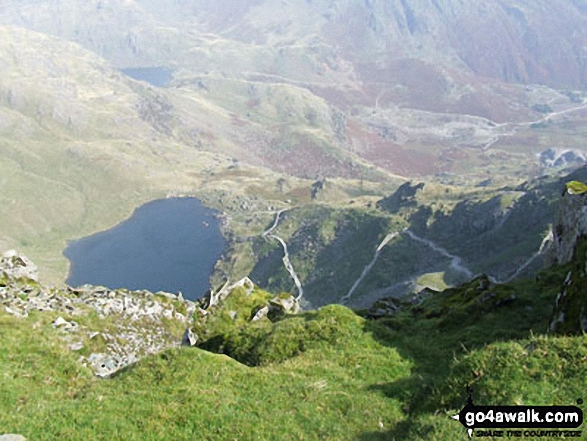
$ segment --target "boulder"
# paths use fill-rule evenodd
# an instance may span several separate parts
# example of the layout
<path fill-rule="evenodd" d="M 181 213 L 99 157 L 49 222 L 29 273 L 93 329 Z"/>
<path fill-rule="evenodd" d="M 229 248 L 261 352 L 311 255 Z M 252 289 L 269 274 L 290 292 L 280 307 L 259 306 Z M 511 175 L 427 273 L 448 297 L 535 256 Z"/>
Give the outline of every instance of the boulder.
<path fill-rule="evenodd" d="M 83 349 L 83 343 L 81 342 L 77 342 L 69 345 L 69 349 L 72 351 L 78 351 L 82 349 Z"/>
<path fill-rule="evenodd" d="M 286 296 L 282 294 L 275 297 L 269 301 L 268 309 L 268 317 L 272 320 L 284 315 L 289 314 L 296 314 L 300 311 L 300 307 L 299 302 L 293 295 L 288 295 Z"/>
<path fill-rule="evenodd" d="M 94 370 L 97 377 L 108 378 L 114 373 L 122 367 L 121 360 L 116 356 L 100 353 L 93 353 L 88 357 L 88 361 Z"/>
<path fill-rule="evenodd" d="M 262 319 L 263 318 L 267 317 L 267 316 L 269 312 L 269 306 L 264 306 L 257 310 L 256 310 L 251 319 L 251 321 L 257 321 Z"/>
<path fill-rule="evenodd" d="M 35 264 L 25 256 L 14 250 L 10 250 L 5 252 L 0 260 L 0 273 L 4 273 L 7 277 L 17 279 L 23 278 L 35 281 L 38 281 L 38 270 Z"/>
<path fill-rule="evenodd" d="M 76 330 L 78 326 L 76 322 L 70 321 L 72 322 L 69 322 L 61 317 L 58 317 L 53 323 L 53 327 L 57 329 L 62 329 L 68 331 L 72 331 Z"/>
<path fill-rule="evenodd" d="M 183 346 L 188 346 L 193 347 L 191 346 L 196 346 L 198 340 L 198 336 L 190 329 L 188 327 L 184 333 L 181 344 Z"/>

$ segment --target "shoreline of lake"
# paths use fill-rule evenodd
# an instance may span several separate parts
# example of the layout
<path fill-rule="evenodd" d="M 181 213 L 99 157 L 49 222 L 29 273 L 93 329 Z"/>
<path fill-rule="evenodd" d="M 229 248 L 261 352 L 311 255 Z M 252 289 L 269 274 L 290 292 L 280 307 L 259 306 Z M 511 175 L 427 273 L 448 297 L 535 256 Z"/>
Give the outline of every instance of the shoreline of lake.
<path fill-rule="evenodd" d="M 192 300 L 203 296 L 210 287 L 210 277 L 226 246 L 226 241 L 221 231 L 220 212 L 205 206 L 196 197 L 174 197 L 147 202 L 134 210 L 131 216 L 109 229 L 78 239 L 69 241 L 62 254 L 70 261 L 66 284 L 73 286 L 85 284 L 102 285 L 112 289 L 145 289 L 152 291 L 182 292 L 185 297 Z"/>

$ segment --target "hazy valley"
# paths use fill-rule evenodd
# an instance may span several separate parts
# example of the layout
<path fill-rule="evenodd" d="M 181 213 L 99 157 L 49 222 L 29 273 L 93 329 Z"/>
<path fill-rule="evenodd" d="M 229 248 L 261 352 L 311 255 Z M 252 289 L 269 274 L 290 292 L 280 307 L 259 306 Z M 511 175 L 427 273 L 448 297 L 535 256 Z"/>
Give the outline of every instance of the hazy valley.
<path fill-rule="evenodd" d="M 30 3 L 21 7 L 7 3 L 0 9 L 0 22 L 26 27 L 73 41 L 104 57 L 106 61 L 65 41 L 10 27 L 5 29 L 5 73 L 2 90 L 6 127 L 19 126 L 19 143 L 11 132 L 6 134 L 4 161 L 17 161 L 22 171 L 17 173 L 9 162 L 11 191 L 30 194 L 25 199 L 3 196 L 23 203 L 29 197 L 44 200 L 49 207 L 28 212 L 6 208 L 9 229 L 2 235 L 7 247 L 16 247 L 33 256 L 54 282 L 64 276 L 65 262 L 55 252 L 64 248 L 64 241 L 111 226 L 143 202 L 170 194 L 189 194 L 210 199 L 209 204 L 230 215 L 230 230 L 238 237 L 254 236 L 267 227 L 276 209 L 325 205 L 377 217 L 374 204 L 411 178 L 459 188 L 460 198 L 476 197 L 475 185 L 489 186 L 481 198 L 498 197 L 501 187 L 513 187 L 544 172 L 547 165 L 538 155 L 552 149 L 551 157 L 571 150 L 570 164 L 581 158 L 585 111 L 582 71 L 565 78 L 552 69 L 533 75 L 531 56 L 548 56 L 551 42 L 531 49 L 525 39 L 539 30 L 547 34 L 556 23 L 541 28 L 541 14 L 552 8 L 579 10 L 574 16 L 578 27 L 585 11 L 565 3 L 489 7 L 486 14 L 506 27 L 520 59 L 514 62 L 500 52 L 501 33 L 491 33 L 495 46 L 480 46 L 473 57 L 463 39 L 488 38 L 482 29 L 462 28 L 463 36 L 455 33 L 455 21 L 464 14 L 453 2 L 407 5 L 290 2 L 286 8 L 273 9 L 272 3 L 228 5 L 223 11 L 204 1 L 196 8 L 179 2 L 162 9 L 148 2 L 97 2 L 89 4 L 60 1 Z M 131 81 L 114 68 L 165 66 L 173 72 L 169 86 L 161 88 Z M 254 266 L 241 242 L 233 244 L 235 251 L 222 265 L 232 278 L 245 276 Z M 328 191 L 312 200 L 311 185 L 328 178 Z M 361 254 L 369 255 L 388 232 L 382 229 Z M 484 53 L 503 64 L 501 73 L 478 58 Z M 47 179 L 58 181 L 52 195 L 44 195 Z M 38 138 L 51 140 L 51 159 Z M 128 189 L 115 192 L 119 202 L 112 205 L 110 188 Z M 527 63 L 526 71 L 515 71 L 511 64 Z M 456 197 L 446 195 L 445 212 Z M 59 155 L 59 167 L 46 167 Z M 22 120 L 30 128 L 23 134 Z M 352 254 L 345 259 L 354 266 Z M 35 86 L 44 83 L 42 94 Z M 55 169 L 65 177 L 56 179 Z M 78 172 L 87 166 L 93 172 Z M 354 39 L 342 37 L 350 31 Z"/>
<path fill-rule="evenodd" d="M 0 8 L 0 250 L 17 249 L 39 267 L 39 281 L 0 272 L 0 299 L 8 312 L 0 314 L 0 331 L 13 348 L 61 348 L 63 338 L 89 361 L 94 353 L 117 366 L 110 372 L 116 385 L 98 385 L 74 360 L 76 351 L 53 350 L 50 357 L 63 372 L 59 393 L 71 400 L 49 433 L 83 438 L 63 421 L 76 417 L 76 399 L 85 413 L 99 397 L 108 397 L 102 413 L 115 421 L 103 435 L 133 437 L 145 432 L 134 412 L 131 427 L 114 417 L 127 401 L 114 399 L 116 386 L 144 381 L 171 385 L 174 397 L 199 413 L 220 402 L 221 413 L 196 426 L 211 439 L 226 439 L 223 426 L 234 423 L 239 440 L 278 437 L 279 428 L 265 426 L 264 411 L 282 423 L 291 439 L 451 439 L 463 430 L 435 413 L 459 408 L 463 383 L 478 383 L 485 400 L 544 401 L 539 388 L 560 380 L 559 400 L 577 399 L 574 382 L 585 369 L 541 376 L 539 386 L 522 383 L 523 398 L 498 392 L 511 381 L 489 373 L 491 364 L 514 353 L 526 361 L 508 365 L 519 382 L 526 362 L 554 372 L 568 346 L 585 355 L 581 333 L 584 247 L 581 212 L 584 196 L 565 194 L 568 181 L 587 182 L 587 4 L 582 0 L 498 0 L 492 2 L 447 0 L 247 0 L 199 1 L 106 0 L 6 0 Z M 131 291 L 113 286 L 75 290 L 64 285 L 71 264 L 63 253 L 70 242 L 107 231 L 134 216 L 150 202 L 170 197 L 194 197 L 217 212 L 224 249 L 209 276 L 212 291 L 202 300 Z M 188 328 L 197 344 L 185 336 L 205 369 L 223 373 L 218 400 L 198 402 L 175 389 L 178 377 L 192 361 L 181 348 L 148 357 L 179 345 L 181 331 Z M 170 429 L 163 416 L 149 427 L 154 437 L 168 430 L 180 439 L 195 430 L 188 419 Z M 217 384 L 192 373 L 189 394 L 208 394 Z M 144 331 L 153 342 L 132 350 L 135 336 Z M 259 428 L 245 423 L 250 405 L 258 414 Z M 34 343 L 36 324 L 55 332 Z M 278 411 L 291 401 L 298 403 L 293 416 Z M 0 359 L 8 369 L 28 356 Z M 258 392 L 254 383 L 269 377 L 268 389 Z M 488 375 L 468 379 L 469 370 L 479 371 L 481 365 Z M 291 390 L 282 385 L 295 370 L 296 382 Z M 47 414 L 36 410 L 38 435 Z M 531 346 L 558 354 L 552 362 Z M 329 393 L 327 412 L 321 417 L 323 393 Z M 169 419 L 177 418 L 181 408 L 169 406 Z M 145 408 L 162 413 L 155 398 Z M 374 402 L 374 414 L 356 412 Z M 18 381 L 32 390 L 35 382 L 24 377 Z M 10 427 L 25 430 L 11 415 Z M 552 257 L 564 247 L 565 260 Z M 230 396 L 244 392 L 236 406 Z M 54 323 L 60 317 L 77 326 Z M 209 222 L 197 226 L 204 236 Z M 232 379 L 246 391 L 233 390 Z M 548 331 L 561 337 L 538 337 Z M 242 380 L 252 371 L 255 381 Z M 124 311 L 130 303 L 136 316 Z"/>

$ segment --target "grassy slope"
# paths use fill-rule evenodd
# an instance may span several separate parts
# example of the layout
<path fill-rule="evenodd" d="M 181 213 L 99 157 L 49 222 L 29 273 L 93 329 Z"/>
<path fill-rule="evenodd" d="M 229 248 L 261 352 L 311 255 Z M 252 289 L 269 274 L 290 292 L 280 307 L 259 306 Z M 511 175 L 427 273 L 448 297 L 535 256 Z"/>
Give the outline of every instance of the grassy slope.
<path fill-rule="evenodd" d="M 338 345 L 322 345 L 282 364 L 272 364 L 259 368 L 250 368 L 224 356 L 211 354 L 198 349 L 177 349 L 146 359 L 137 366 L 106 382 L 93 379 L 76 364 L 76 356 L 69 353 L 57 342 L 52 330 L 41 332 L 32 329 L 30 321 L 17 321 L 2 314 L 0 320 L 3 350 L 0 359 L 1 369 L 6 375 L 0 390 L 0 427 L 11 432 L 22 433 L 30 439 L 194 439 L 298 439 L 332 437 L 336 439 L 354 439 L 362 433 L 378 429 L 380 420 L 387 428 L 397 422 L 401 414 L 399 401 L 388 399 L 375 389 L 376 385 L 408 374 L 410 363 L 402 359 L 395 350 L 386 347 L 361 331 L 362 320 L 346 310 L 332 312 L 353 323 L 345 324 L 358 338 L 355 342 L 343 337 Z"/>
<path fill-rule="evenodd" d="M 196 348 L 180 348 L 147 358 L 109 380 L 97 380 L 76 363 L 77 356 L 67 351 L 47 318 L 40 314 L 19 321 L 0 312 L 0 371 L 5 375 L 0 387 L 0 426 L 4 431 L 21 433 L 31 439 L 194 439 L 362 439 L 447 440 L 466 436 L 461 426 L 449 418 L 466 403 L 465 385 L 473 384 L 476 404 L 573 404 L 581 395 L 580 387 L 586 372 L 587 341 L 585 337 L 544 337 L 558 289 L 566 273 L 566 267 L 542 273 L 537 280 L 494 287 L 481 279 L 432 297 L 422 305 L 389 320 L 367 321 L 343 306 L 332 306 L 271 322 L 266 319 L 252 323 L 239 319 L 231 325 L 224 318 L 212 322 L 202 345 L 208 349 L 229 354 L 245 363 Z M 260 291 L 243 304 L 238 294 L 224 308 L 238 311 L 237 317 L 244 317 L 265 294 Z"/>

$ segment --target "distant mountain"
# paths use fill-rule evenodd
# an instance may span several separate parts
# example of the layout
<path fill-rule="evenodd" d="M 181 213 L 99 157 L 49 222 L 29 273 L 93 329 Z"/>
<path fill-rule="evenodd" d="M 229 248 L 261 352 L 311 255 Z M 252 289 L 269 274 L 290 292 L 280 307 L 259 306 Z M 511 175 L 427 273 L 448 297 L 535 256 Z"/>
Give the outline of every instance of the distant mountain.
<path fill-rule="evenodd" d="M 496 1 L 421 0 L 415 1 L 289 0 L 168 1 L 138 0 L 131 1 L 31 0 L 24 3 L 9 0 L 0 4 L 0 23 L 20 26 L 74 41 L 102 56 L 117 68 L 164 66 L 174 69 L 172 87 L 231 116 L 230 149 L 222 148 L 241 161 L 304 177 L 339 176 L 371 179 L 379 174 L 365 169 L 364 165 L 405 177 L 443 172 L 469 175 L 476 165 L 491 162 L 495 174 L 538 174 L 541 164 L 535 155 L 550 148 L 583 149 L 579 126 L 584 125 L 587 94 L 579 89 L 587 88 L 587 3 L 578 0 Z M 220 144 L 228 135 L 216 125 L 206 136 L 213 144 Z M 187 138 L 203 130 L 186 125 Z M 200 139 L 194 142 L 219 152 L 219 145 L 208 145 Z M 487 149 L 501 149 L 500 153 L 492 156 Z M 470 178 L 483 180 L 489 177 L 483 174 Z"/>
<path fill-rule="evenodd" d="M 446 68 L 503 81 L 521 83 L 539 83 L 557 87 L 581 88 L 587 86 L 587 3 L 583 0 L 501 0 L 497 1 L 421 0 L 362 1 L 342 0 L 229 0 L 171 1 L 137 0 L 129 1 L 103 0 L 91 2 L 75 0 L 30 0 L 25 3 L 7 0 L 0 7 L 0 21 L 30 28 L 76 41 L 113 61 L 131 63 L 141 61 L 157 63 L 168 57 L 183 44 L 177 40 L 191 40 L 194 35 L 212 33 L 227 39 L 267 46 L 328 45 L 336 49 L 342 57 L 354 63 L 358 74 L 366 80 L 375 73 L 384 81 L 392 79 L 408 67 L 396 60 L 427 60 L 433 64 L 429 69 Z"/>

